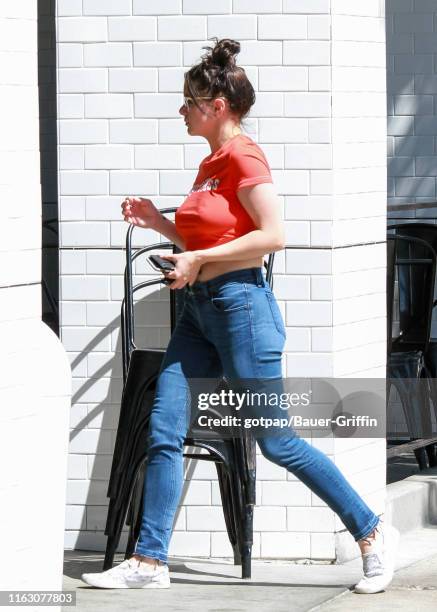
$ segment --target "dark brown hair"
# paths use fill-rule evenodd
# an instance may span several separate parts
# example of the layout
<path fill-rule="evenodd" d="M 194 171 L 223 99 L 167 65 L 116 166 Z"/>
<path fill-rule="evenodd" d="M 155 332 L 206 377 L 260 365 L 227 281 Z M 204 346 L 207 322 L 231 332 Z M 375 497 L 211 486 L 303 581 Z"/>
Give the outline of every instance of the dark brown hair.
<path fill-rule="evenodd" d="M 223 96 L 228 100 L 230 108 L 240 119 L 245 118 L 255 101 L 255 92 L 243 68 L 236 65 L 236 56 L 240 51 L 240 43 L 231 39 L 218 40 L 216 37 L 214 47 L 203 47 L 208 52 L 201 56 L 201 61 L 185 73 L 185 85 L 189 94 L 194 100 L 197 106 L 199 106 L 195 98 L 199 96 L 209 96 L 213 97 Z"/>

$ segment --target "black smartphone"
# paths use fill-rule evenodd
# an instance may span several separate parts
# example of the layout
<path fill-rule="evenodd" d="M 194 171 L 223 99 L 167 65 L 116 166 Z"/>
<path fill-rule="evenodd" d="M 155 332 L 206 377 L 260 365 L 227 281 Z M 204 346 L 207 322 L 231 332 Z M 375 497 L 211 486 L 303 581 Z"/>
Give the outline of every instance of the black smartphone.
<path fill-rule="evenodd" d="M 175 264 L 172 262 L 164 259 L 158 255 L 149 255 L 148 259 L 154 269 L 161 272 L 169 272 L 175 269 Z"/>

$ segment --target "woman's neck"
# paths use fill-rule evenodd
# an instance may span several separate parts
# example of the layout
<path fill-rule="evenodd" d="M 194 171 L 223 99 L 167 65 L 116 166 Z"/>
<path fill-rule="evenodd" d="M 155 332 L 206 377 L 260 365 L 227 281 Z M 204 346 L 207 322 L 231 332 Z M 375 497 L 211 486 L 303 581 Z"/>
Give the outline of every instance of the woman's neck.
<path fill-rule="evenodd" d="M 241 133 L 241 129 L 238 124 L 231 122 L 233 123 L 226 123 L 221 126 L 216 133 L 207 138 L 212 152 L 213 153 L 229 140 Z"/>

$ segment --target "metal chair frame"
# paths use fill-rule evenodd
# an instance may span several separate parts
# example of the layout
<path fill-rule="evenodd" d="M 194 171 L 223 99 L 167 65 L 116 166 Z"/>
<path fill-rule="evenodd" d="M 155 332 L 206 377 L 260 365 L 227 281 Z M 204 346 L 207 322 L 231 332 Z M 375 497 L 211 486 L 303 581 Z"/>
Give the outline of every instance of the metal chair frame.
<path fill-rule="evenodd" d="M 133 250 L 132 237 L 134 226 L 129 226 L 126 236 L 126 264 L 124 276 L 124 297 L 121 308 L 121 325 L 124 390 L 110 479 L 107 494 L 110 499 L 105 533 L 108 537 L 104 565 L 104 569 L 111 567 L 124 522 L 130 526 L 125 559 L 133 553 L 135 542 L 138 537 L 141 523 L 144 478 L 146 469 L 148 422 L 159 366 L 166 351 L 159 349 L 139 349 L 135 343 L 135 321 L 134 294 L 140 289 L 164 282 L 162 277 L 133 284 L 133 262 L 140 256 L 156 249 L 172 249 L 176 251 L 175 245 L 169 242 L 157 243 Z M 250 432 L 243 430 L 241 437 L 224 440 L 221 435 L 214 439 L 203 439 L 200 431 L 186 438 L 184 445 L 204 449 L 207 453 L 183 453 L 186 458 L 213 461 L 216 465 L 227 531 L 234 553 L 234 563 L 242 565 L 242 578 L 249 578 L 251 574 L 251 551 L 253 539 L 253 508 L 255 504 L 256 466 L 255 440 Z M 170 291 L 170 315 L 172 333 L 176 324 L 179 309 L 182 304 L 180 297 L 182 292 Z M 270 254 L 266 265 L 266 279 L 272 287 L 274 254 Z M 175 207 L 161 210 L 163 214 L 176 212 Z"/>
<path fill-rule="evenodd" d="M 426 467 L 426 455 L 431 466 L 436 462 L 434 442 L 429 411 L 431 395 L 429 385 L 424 386 L 423 379 L 429 380 L 430 375 L 425 358 L 429 347 L 431 330 L 432 312 L 434 305 L 434 290 L 436 267 L 436 254 L 430 243 L 416 236 L 399 234 L 396 230 L 395 235 L 387 234 L 388 264 L 387 291 L 387 402 L 392 384 L 397 388 L 401 401 L 412 441 L 389 449 L 387 454 L 390 458 L 405 451 L 407 446 L 414 451 L 421 470 Z M 407 304 L 407 308 L 400 307 L 400 330 L 397 338 L 393 339 L 392 333 L 395 275 L 396 268 L 398 269 L 399 287 L 399 300 Z M 421 249 L 427 254 L 423 256 L 415 256 L 411 254 L 415 247 Z M 399 256 L 400 247 L 407 251 L 407 257 Z M 420 265 L 424 271 L 422 278 L 416 275 Z M 423 303 L 418 298 L 417 291 L 422 293 Z M 402 226 L 395 226 L 399 231 Z M 415 306 L 416 312 L 411 311 Z"/>

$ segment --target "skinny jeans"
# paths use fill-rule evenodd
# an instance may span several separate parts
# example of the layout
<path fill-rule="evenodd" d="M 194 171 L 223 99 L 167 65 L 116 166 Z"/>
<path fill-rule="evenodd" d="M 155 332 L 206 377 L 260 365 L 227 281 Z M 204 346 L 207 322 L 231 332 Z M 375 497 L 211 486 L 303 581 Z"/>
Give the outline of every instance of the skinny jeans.
<path fill-rule="evenodd" d="M 184 441 L 190 425 L 190 379 L 210 378 L 219 380 L 223 376 L 229 379 L 282 379 L 281 357 L 285 341 L 285 328 L 278 305 L 261 268 L 249 268 L 226 273 L 207 281 L 199 281 L 185 288 L 184 306 L 172 335 L 159 372 L 153 406 L 151 411 L 147 469 L 145 479 L 142 522 L 134 553 L 166 562 L 173 525 L 183 486 L 183 455 Z M 282 435 L 258 437 L 257 442 L 264 457 L 295 475 L 304 483 L 338 515 L 356 541 L 370 534 L 380 519 L 371 511 L 329 457 L 297 435 L 287 431 Z"/>

